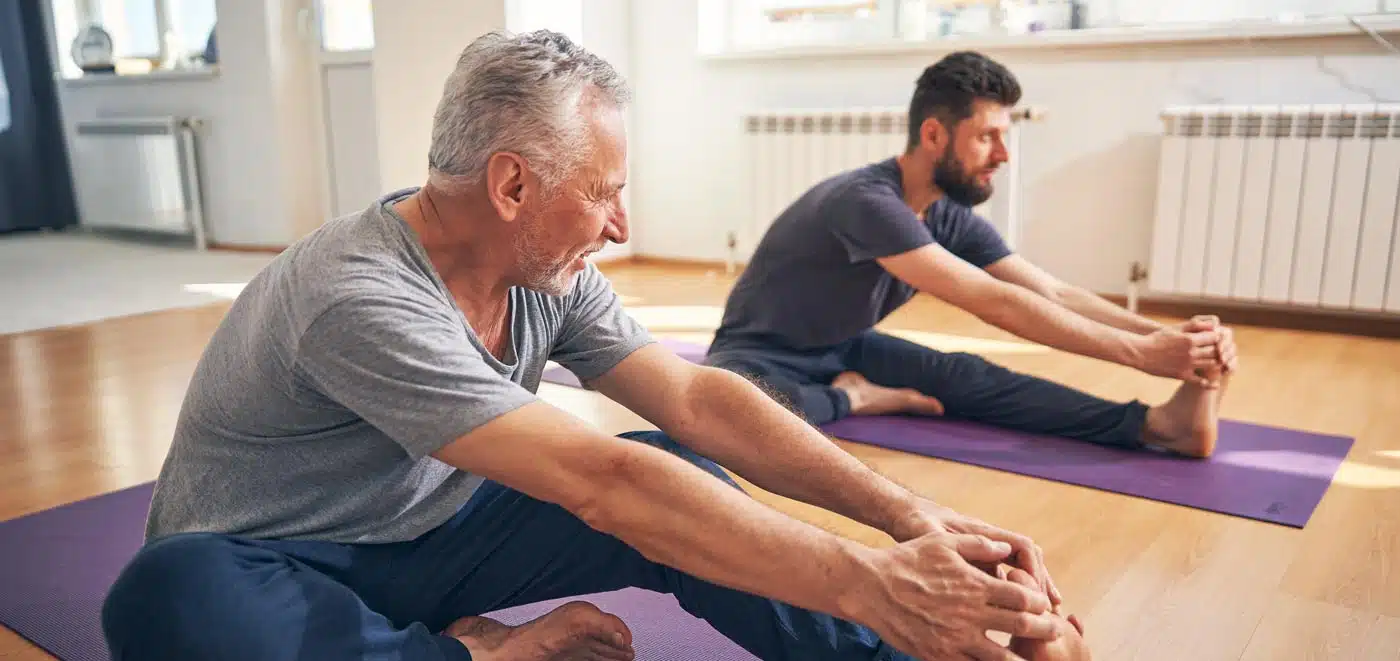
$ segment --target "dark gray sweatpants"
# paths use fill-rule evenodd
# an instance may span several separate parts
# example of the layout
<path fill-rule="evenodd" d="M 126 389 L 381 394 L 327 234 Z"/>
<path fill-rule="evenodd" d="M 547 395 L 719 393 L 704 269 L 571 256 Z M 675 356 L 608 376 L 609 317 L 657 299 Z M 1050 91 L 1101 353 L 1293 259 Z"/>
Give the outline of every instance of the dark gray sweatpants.
<path fill-rule="evenodd" d="M 1112 402 L 1048 380 L 1010 370 L 970 353 L 946 353 L 872 330 L 833 347 L 804 351 L 758 347 L 747 341 L 742 348 L 721 348 L 710 352 L 705 363 L 745 375 L 787 399 L 786 403 L 803 414 L 811 424 L 821 425 L 850 415 L 850 405 L 845 393 L 829 385 L 839 373 L 855 370 L 875 384 L 895 388 L 913 388 L 942 402 L 947 417 L 976 421 L 1022 431 L 1074 438 L 1106 445 L 1140 447 L 1148 407 L 1140 401 Z"/>

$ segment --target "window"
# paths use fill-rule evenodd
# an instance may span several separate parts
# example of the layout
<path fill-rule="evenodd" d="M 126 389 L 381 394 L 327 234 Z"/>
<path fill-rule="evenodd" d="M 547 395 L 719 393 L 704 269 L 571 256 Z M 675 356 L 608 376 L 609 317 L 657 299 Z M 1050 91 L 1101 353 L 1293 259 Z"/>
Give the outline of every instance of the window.
<path fill-rule="evenodd" d="M 161 59 L 162 49 L 159 21 L 154 0 L 97 0 L 91 4 L 95 6 L 94 22 L 102 26 L 112 37 L 115 57 L 119 59 L 137 58 L 156 60 Z"/>
<path fill-rule="evenodd" d="M 374 45 L 373 13 L 371 0 L 319 0 L 319 10 L 322 50 L 339 52 L 350 51 L 367 51 L 372 49 Z"/>
<path fill-rule="evenodd" d="M 520 33 L 543 29 L 547 29 L 562 33 L 578 44 L 583 42 L 583 22 L 584 4 L 582 0 L 506 0 L 506 28 L 512 32 Z"/>
<path fill-rule="evenodd" d="M 741 48 L 863 42 L 893 38 L 897 0 L 730 0 L 728 10 L 729 41 L 731 46 Z"/>
<path fill-rule="evenodd" d="M 216 23 L 215 0 L 52 0 L 53 17 L 61 69 L 66 77 L 78 77 L 82 72 L 72 58 L 71 48 L 80 31 L 91 24 L 100 27 L 110 35 L 118 73 L 144 73 L 158 69 L 196 68 L 204 65 L 205 52 Z"/>
<path fill-rule="evenodd" d="M 1156 28 L 1165 27 L 1180 29 L 1220 27 L 1250 22 L 1295 22 L 1313 19 L 1334 19 L 1346 15 L 1370 16 L 1400 13 L 1400 0 L 1257 0 L 1225 2 L 1214 0 L 699 0 L 699 50 L 706 54 L 798 46 L 847 45 L 902 41 L 927 41 L 958 37 L 1021 35 L 1068 30 Z"/>

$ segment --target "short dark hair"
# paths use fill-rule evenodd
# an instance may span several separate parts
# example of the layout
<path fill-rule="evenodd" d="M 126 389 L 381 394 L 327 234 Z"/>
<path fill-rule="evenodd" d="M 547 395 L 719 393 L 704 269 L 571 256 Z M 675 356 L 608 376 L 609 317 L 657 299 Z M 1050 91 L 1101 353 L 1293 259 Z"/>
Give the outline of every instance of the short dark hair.
<path fill-rule="evenodd" d="M 977 52 L 960 51 L 951 53 L 924 70 L 918 80 L 909 106 L 907 150 L 913 148 L 920 142 L 920 125 L 930 117 L 936 117 L 951 133 L 959 122 L 971 115 L 973 102 L 978 99 L 992 100 L 1006 106 L 1013 106 L 1020 101 L 1022 91 L 1017 79 L 1005 66 Z"/>

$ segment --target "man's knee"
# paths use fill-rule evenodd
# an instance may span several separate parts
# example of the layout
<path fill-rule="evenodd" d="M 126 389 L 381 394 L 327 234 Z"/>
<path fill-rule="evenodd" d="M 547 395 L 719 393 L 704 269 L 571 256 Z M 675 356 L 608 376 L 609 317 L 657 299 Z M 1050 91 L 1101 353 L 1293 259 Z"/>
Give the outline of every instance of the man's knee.
<path fill-rule="evenodd" d="M 713 461 L 697 453 L 692 449 L 677 442 L 661 431 L 635 431 L 619 434 L 620 438 L 641 442 L 666 451 L 679 457 L 726 482 L 737 489 L 743 490 L 725 470 Z"/>
<path fill-rule="evenodd" d="M 174 629 L 172 622 L 191 622 L 191 611 L 200 609 L 202 600 L 189 595 L 195 586 L 212 581 L 211 570 L 234 559 L 229 541 L 216 535 L 190 534 L 159 540 L 141 549 L 122 571 L 105 598 L 101 613 L 102 628 L 114 659 L 150 657 L 155 650 L 187 650 L 191 641 L 182 639 L 181 631 Z"/>

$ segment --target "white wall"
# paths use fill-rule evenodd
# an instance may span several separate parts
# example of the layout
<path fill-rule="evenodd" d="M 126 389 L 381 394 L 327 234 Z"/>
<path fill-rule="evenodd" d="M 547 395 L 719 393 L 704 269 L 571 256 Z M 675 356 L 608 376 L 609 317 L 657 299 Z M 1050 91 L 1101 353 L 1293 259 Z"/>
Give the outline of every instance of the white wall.
<path fill-rule="evenodd" d="M 381 188 L 387 191 L 424 184 L 427 176 L 427 162 L 431 136 L 432 118 L 446 79 L 462 50 L 474 39 L 493 30 L 505 28 L 505 5 L 503 0 L 480 0 L 445 2 L 441 0 L 396 0 L 374 3 L 375 43 L 372 68 Z"/>
<path fill-rule="evenodd" d="M 631 82 L 632 75 L 631 22 L 631 0 L 583 0 L 584 13 L 582 42 L 584 47 L 606 60 Z M 622 245 L 610 244 L 590 259 L 596 260 L 610 260 L 635 254 L 641 232 L 635 215 L 631 215 L 631 235 L 627 243 Z M 636 171 L 636 163 L 630 151 L 635 144 L 636 110 L 633 106 L 628 111 L 626 122 L 629 144 L 629 159 L 628 166 L 629 186 L 623 190 L 623 204 L 630 212 L 633 207 L 633 188 L 630 180 Z M 632 92 L 637 93 L 634 83 Z"/>
<path fill-rule="evenodd" d="M 1354 85 L 1374 88 L 1392 100 L 1400 100 L 1400 58 L 1386 54 L 1365 36 L 1250 43 L 1022 50 L 989 53 L 1014 68 L 1025 90 L 1025 101 L 1048 109 L 1048 121 L 1028 126 L 1023 139 L 1023 251 L 1027 257 L 1072 282 L 1103 292 L 1124 292 L 1130 262 L 1148 260 L 1156 181 L 1158 110 L 1165 105 L 1179 103 L 1369 102 L 1367 96 L 1349 89 L 1317 68 L 1316 57 L 1324 54 L 1326 67 L 1343 73 Z M 632 3 L 631 79 L 638 92 L 631 145 L 634 225 L 638 225 L 639 254 L 717 260 L 726 257 L 725 232 L 738 227 L 743 215 L 739 114 L 748 109 L 783 107 L 904 106 L 919 72 L 938 56 L 877 56 L 757 61 L 702 61 L 696 56 L 697 0 L 649 0 Z"/>
<path fill-rule="evenodd" d="M 100 117 L 173 114 L 199 117 L 207 121 L 201 152 L 206 197 L 205 210 L 210 242 L 277 247 L 291 243 L 321 221 L 319 173 L 311 137 L 315 119 L 310 109 L 308 44 L 296 33 L 295 8 L 281 0 L 221 0 L 217 2 L 220 63 L 218 75 L 208 79 L 135 78 L 98 82 L 60 82 L 60 97 L 70 136 L 77 121 Z M 59 56 L 66 57 L 67 45 L 56 45 Z"/>
<path fill-rule="evenodd" d="M 325 96 L 327 147 L 331 178 L 332 215 L 338 216 L 361 211 L 385 192 L 381 190 L 372 67 L 372 62 L 362 61 L 328 64 L 323 67 Z"/>

